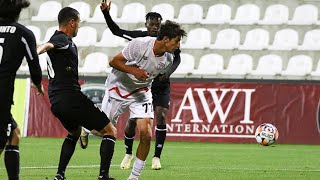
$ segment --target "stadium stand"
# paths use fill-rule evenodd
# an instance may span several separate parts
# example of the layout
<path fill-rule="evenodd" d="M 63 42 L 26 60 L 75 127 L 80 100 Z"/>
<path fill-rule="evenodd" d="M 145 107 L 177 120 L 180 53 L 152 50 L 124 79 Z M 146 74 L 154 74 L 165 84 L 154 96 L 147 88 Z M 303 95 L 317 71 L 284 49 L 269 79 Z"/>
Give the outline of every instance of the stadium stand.
<path fill-rule="evenodd" d="M 225 4 L 217 4 L 209 7 L 207 14 L 205 19 L 201 20 L 201 23 L 204 24 L 220 24 L 229 23 L 229 22 L 231 19 L 231 7 Z"/>
<path fill-rule="evenodd" d="M 87 21 L 89 19 L 91 8 L 89 4 L 85 2 L 79 1 L 75 2 L 74 2 L 70 4 L 69 3 L 69 7 L 71 7 L 77 10 L 80 14 L 80 20 L 83 21 Z"/>
<path fill-rule="evenodd" d="M 95 9 L 92 17 L 90 17 L 86 20 L 90 23 L 104 23 L 106 22 L 100 8 L 100 4 L 98 4 Z M 110 12 L 111 18 L 112 16 L 115 21 L 118 17 L 118 6 L 114 3 L 112 1 Z"/>
<path fill-rule="evenodd" d="M 253 60 L 251 56 L 247 54 L 236 54 L 238 55 L 233 55 L 230 59 L 227 69 L 222 70 L 221 73 L 221 74 L 225 75 L 236 76 L 243 76 L 243 77 L 248 74 L 252 71 L 253 62 L 252 62 Z"/>
<path fill-rule="evenodd" d="M 31 19 L 33 21 L 55 21 L 59 12 L 62 7 L 61 3 L 56 1 L 48 1 L 43 3 L 42 3 L 39 8 L 38 14 L 36 16 L 32 16 Z"/>
<path fill-rule="evenodd" d="M 202 6 L 201 6 L 197 4 L 189 4 L 182 6 L 180 10 L 179 9 L 179 14 L 176 20 L 179 23 L 188 24 L 192 24 L 199 23 L 202 21 L 203 15 L 203 10 Z"/>
<path fill-rule="evenodd" d="M 189 34 L 181 43 L 182 54 L 188 54 L 194 58 L 193 65 L 189 65 L 190 70 L 186 73 L 189 77 L 196 76 L 201 76 L 202 58 L 210 54 L 214 54 L 218 56 L 211 56 L 212 60 L 220 55 L 224 62 L 223 72 L 227 72 L 228 66 L 233 56 L 245 54 L 251 57 L 253 71 L 248 74 L 259 78 L 255 73 L 263 73 L 260 63 L 266 63 L 264 59 L 268 59 L 273 62 L 263 66 L 273 67 L 275 59 L 282 59 L 280 70 L 287 73 L 292 57 L 303 58 L 307 56 L 314 60 L 311 64 L 312 75 L 316 75 L 316 69 L 320 55 L 320 29 L 315 25 L 319 24 L 318 9 L 320 5 L 320 1 L 301 0 L 257 1 L 250 0 L 225 2 L 205 0 L 201 1 L 182 0 L 170 1 L 157 0 L 147 3 L 142 0 L 129 1 L 119 0 L 115 5 L 112 1 L 111 16 L 123 29 L 136 29 L 144 27 L 145 14 L 150 11 L 157 11 L 163 16 L 164 20 L 171 19 L 178 21 Z M 74 39 L 78 47 L 80 57 L 84 57 L 94 52 L 101 52 L 108 55 L 109 59 L 122 49 L 125 43 L 123 39 L 113 36 L 105 26 L 105 22 L 97 2 L 86 0 L 77 1 L 69 0 L 56 0 L 52 1 L 41 0 L 33 2 L 28 12 L 22 14 L 21 23 L 27 25 L 34 32 L 38 43 L 47 42 L 57 28 L 56 17 L 61 7 L 70 6 L 74 3 L 83 5 L 72 5 L 81 12 L 83 22 L 80 27 L 92 27 L 97 32 L 80 39 L 88 42 L 79 42 L 80 35 Z M 292 76 L 285 73 L 276 73 L 277 78 L 290 79 Z M 305 78 L 309 77 L 310 73 L 300 77 Z M 172 76 L 181 77 L 178 72 Z M 80 64 L 84 64 L 85 59 L 81 59 Z M 233 77 L 224 74 L 223 78 Z M 202 77 L 209 76 L 203 72 Z M 49 7 L 50 11 L 46 10 L 45 6 Z M 219 71 L 215 76 L 220 77 Z M 198 29 L 206 29 L 202 32 Z M 86 9 L 83 13 L 81 9 Z M 248 78 L 246 74 L 243 78 Z"/>
<path fill-rule="evenodd" d="M 177 75 L 181 77 L 185 77 L 186 76 L 191 75 L 194 69 L 195 64 L 195 60 L 193 56 L 189 54 L 185 53 L 181 53 L 180 55 L 181 59 L 181 63 L 180 64 L 176 70 L 173 74 Z"/>
<path fill-rule="evenodd" d="M 238 30 L 234 29 L 226 29 L 219 31 L 217 34 L 216 40 L 214 44 L 210 45 L 210 48 L 213 49 L 228 49 L 230 50 L 238 48 L 240 44 L 240 33 Z"/>
<path fill-rule="evenodd" d="M 216 75 L 222 71 L 223 69 L 224 63 L 223 56 L 222 56 L 218 54 L 206 54 L 200 58 L 198 68 L 193 71 L 193 75 L 209 75 L 211 78 L 211 75 Z"/>
<path fill-rule="evenodd" d="M 257 5 L 253 4 L 245 4 L 237 8 L 236 14 L 234 19 L 230 21 L 230 24 L 238 25 L 243 24 L 254 24 L 258 22 L 260 17 L 260 9 Z"/>
<path fill-rule="evenodd" d="M 83 66 L 79 68 L 79 72 L 82 73 L 97 73 L 95 74 L 106 72 L 106 71 L 110 72 L 110 68 L 108 64 L 108 56 L 103 53 L 99 52 L 95 52 L 87 55 L 84 61 L 84 65 Z"/>
<path fill-rule="evenodd" d="M 161 14 L 161 15 L 163 19 L 163 21 L 170 20 L 174 19 L 174 15 L 175 11 L 173 5 L 166 3 L 162 3 L 160 4 L 154 5 L 151 10 L 151 12 L 156 12 L 160 14 Z"/>
<path fill-rule="evenodd" d="M 146 9 L 144 5 L 140 3 L 130 3 L 126 5 L 123 8 L 122 14 L 120 18 L 116 19 L 117 22 L 126 23 L 132 23 L 145 22 L 145 19 Z"/>
<path fill-rule="evenodd" d="M 298 33 L 295 30 L 286 28 L 287 29 L 283 29 L 276 32 L 272 45 L 267 48 L 270 50 L 292 50 L 297 48 L 299 39 L 298 37 Z"/>
<path fill-rule="evenodd" d="M 292 76 L 305 76 L 311 73 L 312 69 L 312 58 L 306 55 L 297 55 L 290 58 L 288 64 L 287 69 L 281 72 L 281 75 Z"/>

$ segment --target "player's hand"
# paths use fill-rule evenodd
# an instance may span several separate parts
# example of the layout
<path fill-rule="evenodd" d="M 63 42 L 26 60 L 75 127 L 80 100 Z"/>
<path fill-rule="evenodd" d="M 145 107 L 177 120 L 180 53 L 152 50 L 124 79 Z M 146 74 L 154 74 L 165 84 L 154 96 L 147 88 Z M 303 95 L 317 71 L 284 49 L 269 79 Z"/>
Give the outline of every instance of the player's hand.
<path fill-rule="evenodd" d="M 133 74 L 138 80 L 143 81 L 147 81 L 145 80 L 149 77 L 146 71 L 142 69 L 136 68 Z"/>
<path fill-rule="evenodd" d="M 44 93 L 44 89 L 42 85 L 43 84 L 35 85 L 32 83 L 31 86 L 37 90 L 37 95 L 43 95 Z"/>
<path fill-rule="evenodd" d="M 108 4 L 107 0 L 102 0 L 102 2 L 100 6 L 100 8 L 102 12 L 106 11 L 109 12 L 111 8 L 111 0 Z"/>

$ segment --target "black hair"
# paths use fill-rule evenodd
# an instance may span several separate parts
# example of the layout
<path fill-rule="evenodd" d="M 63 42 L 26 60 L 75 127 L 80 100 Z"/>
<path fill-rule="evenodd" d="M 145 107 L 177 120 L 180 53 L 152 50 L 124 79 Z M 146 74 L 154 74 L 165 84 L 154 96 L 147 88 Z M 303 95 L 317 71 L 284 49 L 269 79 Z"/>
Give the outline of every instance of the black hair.
<path fill-rule="evenodd" d="M 76 9 L 69 7 L 65 7 L 61 9 L 58 15 L 58 21 L 59 25 L 63 25 L 63 26 L 70 22 L 70 20 L 75 19 L 73 20 L 78 20 L 79 18 L 79 13 Z"/>
<path fill-rule="evenodd" d="M 186 36 L 186 32 L 180 27 L 180 25 L 172 21 L 167 20 L 162 24 L 161 25 L 159 32 L 158 30 L 157 40 L 161 40 L 166 36 L 170 39 L 177 37 L 183 38 L 182 37 Z"/>
<path fill-rule="evenodd" d="M 29 7 L 30 3 L 29 0 L 0 0 L 0 18 L 11 21 L 17 21 L 19 17 L 20 13 L 23 8 L 25 8 Z"/>
<path fill-rule="evenodd" d="M 159 19 L 161 22 L 163 20 L 161 15 L 159 13 L 155 12 L 151 12 L 147 13 L 145 17 L 146 17 L 146 22 L 149 18 L 151 20 L 155 19 Z"/>

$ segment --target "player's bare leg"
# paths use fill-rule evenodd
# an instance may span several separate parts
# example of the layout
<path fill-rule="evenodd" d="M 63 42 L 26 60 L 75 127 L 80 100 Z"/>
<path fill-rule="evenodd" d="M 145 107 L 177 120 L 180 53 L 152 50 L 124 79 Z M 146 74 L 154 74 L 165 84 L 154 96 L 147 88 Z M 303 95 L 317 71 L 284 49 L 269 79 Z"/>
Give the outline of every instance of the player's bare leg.
<path fill-rule="evenodd" d="M 136 120 L 134 119 L 129 119 L 127 122 L 125 129 L 125 135 L 124 139 L 125 143 L 126 152 L 125 156 L 122 161 L 120 165 L 120 168 L 123 169 L 129 169 L 131 166 L 131 162 L 133 158 L 133 154 L 132 149 L 134 140 L 136 124 Z"/>
<path fill-rule="evenodd" d="M 145 164 L 145 161 L 148 155 L 150 148 L 152 133 L 152 131 L 153 119 L 147 118 L 143 118 L 145 119 L 137 119 L 137 126 L 140 136 L 140 142 L 138 146 L 136 155 L 136 159 L 133 166 L 132 171 L 128 179 L 138 179 Z"/>
<path fill-rule="evenodd" d="M 156 133 L 155 131 L 156 137 L 155 150 L 154 155 L 152 161 L 152 169 L 156 170 L 160 170 L 161 168 L 160 158 L 164 144 L 166 137 L 166 117 L 168 110 L 167 108 L 159 106 L 157 106 L 155 107 L 156 119 L 156 125 L 157 123 L 156 129 Z"/>

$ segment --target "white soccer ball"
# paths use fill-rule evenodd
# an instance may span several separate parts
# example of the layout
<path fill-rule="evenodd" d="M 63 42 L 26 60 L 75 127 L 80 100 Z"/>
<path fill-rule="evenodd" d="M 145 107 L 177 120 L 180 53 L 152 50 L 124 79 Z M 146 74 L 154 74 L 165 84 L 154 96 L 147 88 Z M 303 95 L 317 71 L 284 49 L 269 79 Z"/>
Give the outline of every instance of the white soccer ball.
<path fill-rule="evenodd" d="M 276 127 L 273 125 L 269 123 L 264 123 L 260 125 L 259 125 L 256 130 L 255 133 L 255 137 L 257 142 L 262 145 L 264 146 L 268 146 L 274 144 L 277 140 L 279 136 L 279 133 Z"/>

